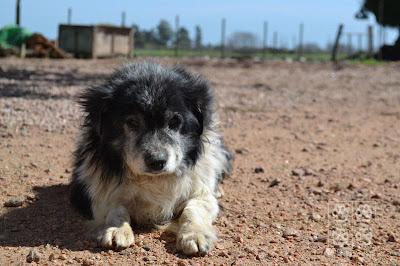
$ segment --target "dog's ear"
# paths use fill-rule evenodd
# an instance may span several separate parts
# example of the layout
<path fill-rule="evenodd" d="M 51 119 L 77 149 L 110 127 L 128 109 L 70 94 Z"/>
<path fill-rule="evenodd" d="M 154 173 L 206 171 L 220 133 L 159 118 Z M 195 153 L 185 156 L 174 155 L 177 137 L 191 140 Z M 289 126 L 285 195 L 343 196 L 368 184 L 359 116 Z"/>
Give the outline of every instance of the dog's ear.
<path fill-rule="evenodd" d="M 174 71 L 182 77 L 184 81 L 184 89 L 183 94 L 186 106 L 188 106 L 191 112 L 195 117 L 199 124 L 199 135 L 203 134 L 203 129 L 209 125 L 212 119 L 213 97 L 212 91 L 208 82 L 203 78 L 199 75 L 194 74 L 190 73 L 180 66 L 175 66 Z"/>
<path fill-rule="evenodd" d="M 105 86 L 98 86 L 96 87 L 91 87 L 85 90 L 78 98 L 78 102 L 81 106 L 86 114 L 85 121 L 85 125 L 91 127 L 95 130 L 99 137 L 102 137 L 104 128 L 104 123 L 105 115 L 108 110 L 109 102 L 112 96 L 111 90 Z"/>

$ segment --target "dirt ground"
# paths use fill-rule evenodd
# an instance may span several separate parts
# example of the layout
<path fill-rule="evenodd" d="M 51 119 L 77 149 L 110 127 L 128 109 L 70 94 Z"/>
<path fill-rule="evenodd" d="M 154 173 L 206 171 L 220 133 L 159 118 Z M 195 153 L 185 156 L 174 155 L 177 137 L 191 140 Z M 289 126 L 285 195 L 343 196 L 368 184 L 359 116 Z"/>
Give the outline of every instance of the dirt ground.
<path fill-rule="evenodd" d="M 215 224 L 219 233 L 219 241 L 213 251 L 204 257 L 189 258 L 176 253 L 174 235 L 157 231 L 135 230 L 136 245 L 122 251 L 101 250 L 85 233 L 85 221 L 70 209 L 68 202 L 68 183 L 71 173 L 71 157 L 80 123 L 81 112 L 74 99 L 75 95 L 85 87 L 101 82 L 122 60 L 34 60 L 0 59 L 0 265 L 22 265 L 33 259 L 40 265 L 126 265 L 153 264 L 176 265 L 235 265 L 300 264 L 328 265 L 333 264 L 400 265 L 400 64 L 388 64 L 377 66 L 345 65 L 338 69 L 329 64 L 277 62 L 255 63 L 250 62 L 185 60 L 181 61 L 194 71 L 204 74 L 215 88 L 217 108 L 221 119 L 221 129 L 228 145 L 235 154 L 233 175 L 225 180 L 222 185 L 225 195 L 220 202 L 224 208 Z"/>

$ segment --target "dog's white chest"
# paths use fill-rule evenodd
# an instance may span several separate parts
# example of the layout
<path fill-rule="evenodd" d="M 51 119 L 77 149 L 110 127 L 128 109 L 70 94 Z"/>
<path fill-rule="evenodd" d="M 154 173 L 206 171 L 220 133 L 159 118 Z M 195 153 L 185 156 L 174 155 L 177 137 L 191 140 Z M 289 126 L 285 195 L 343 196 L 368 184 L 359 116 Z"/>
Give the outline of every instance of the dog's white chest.
<path fill-rule="evenodd" d="M 120 202 L 127 208 L 134 223 L 147 225 L 150 224 L 161 224 L 171 219 L 179 210 L 179 206 L 187 199 L 190 192 L 190 183 L 187 179 L 170 176 L 168 177 L 145 177 L 128 181 L 121 192 L 122 197 Z"/>

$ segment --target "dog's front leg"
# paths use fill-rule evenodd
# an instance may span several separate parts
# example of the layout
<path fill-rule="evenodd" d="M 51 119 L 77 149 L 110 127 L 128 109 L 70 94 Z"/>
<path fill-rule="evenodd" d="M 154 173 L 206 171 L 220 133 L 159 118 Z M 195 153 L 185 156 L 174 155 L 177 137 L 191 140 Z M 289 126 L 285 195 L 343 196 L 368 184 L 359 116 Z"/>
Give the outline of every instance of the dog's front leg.
<path fill-rule="evenodd" d="M 194 254 L 204 255 L 212 249 L 217 238 L 216 233 L 212 225 L 212 223 L 216 217 L 219 209 L 217 200 L 212 196 L 210 195 L 189 200 L 183 210 L 179 220 L 179 227 L 177 235 L 177 249 L 182 251 L 185 255 L 196 255 Z"/>
<path fill-rule="evenodd" d="M 130 216 L 126 208 L 122 206 L 120 206 L 110 210 L 107 214 L 104 229 L 100 231 L 97 238 L 100 245 L 107 248 L 123 249 L 131 246 L 134 242 L 134 237 L 132 229 L 130 225 Z"/>

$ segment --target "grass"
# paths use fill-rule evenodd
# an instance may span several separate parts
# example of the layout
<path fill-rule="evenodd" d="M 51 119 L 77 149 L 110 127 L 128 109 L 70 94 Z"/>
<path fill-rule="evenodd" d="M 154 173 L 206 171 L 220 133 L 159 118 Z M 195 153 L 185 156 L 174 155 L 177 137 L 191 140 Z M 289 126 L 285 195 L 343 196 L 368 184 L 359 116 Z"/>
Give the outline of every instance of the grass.
<path fill-rule="evenodd" d="M 134 55 L 138 57 L 175 57 L 175 49 L 167 49 L 134 49 Z M 222 56 L 220 50 L 214 49 L 206 49 L 202 50 L 178 50 L 178 57 L 202 57 L 207 56 L 213 58 L 218 58 Z M 339 61 L 342 60 L 346 60 L 353 64 L 361 64 L 370 66 L 374 66 L 384 64 L 385 62 L 372 59 L 346 59 L 347 55 L 346 53 L 340 53 L 337 57 Z M 294 53 L 277 53 L 267 52 L 264 59 L 271 60 L 287 60 L 298 61 L 299 59 L 298 55 Z M 322 53 L 311 53 L 305 54 L 301 57 L 306 61 L 311 62 L 325 62 L 330 61 L 331 55 L 330 53 Z M 254 57 L 263 58 L 263 53 L 259 51 L 251 53 L 241 53 L 233 51 L 225 51 L 225 56 L 233 58 L 246 57 Z"/>

